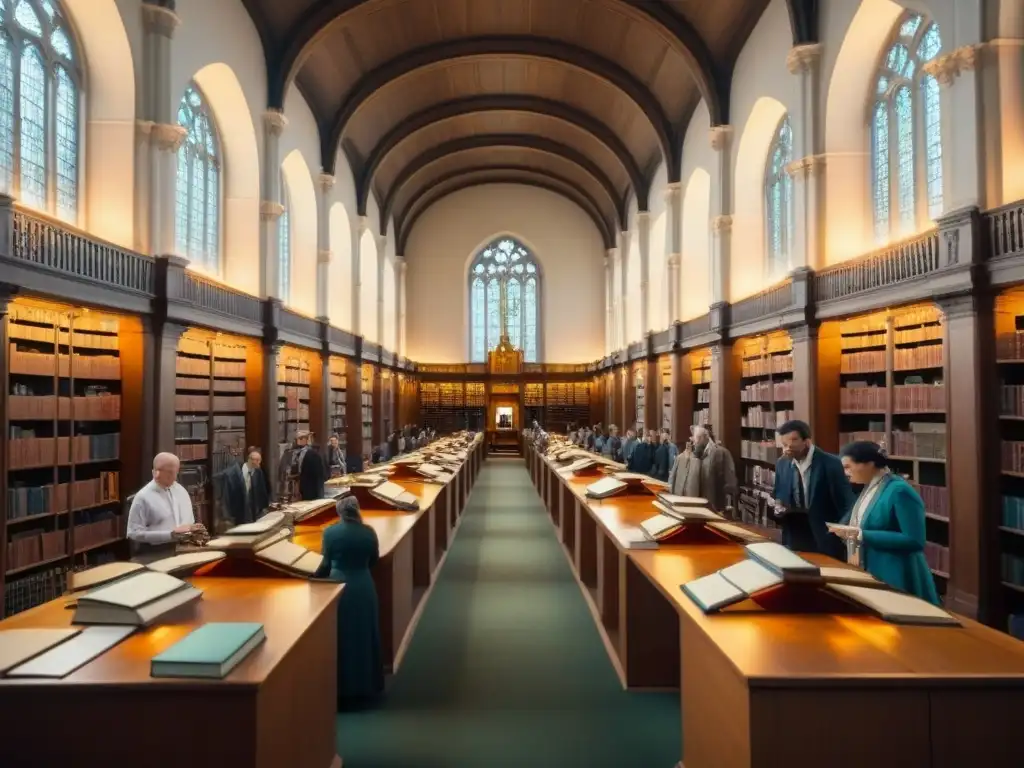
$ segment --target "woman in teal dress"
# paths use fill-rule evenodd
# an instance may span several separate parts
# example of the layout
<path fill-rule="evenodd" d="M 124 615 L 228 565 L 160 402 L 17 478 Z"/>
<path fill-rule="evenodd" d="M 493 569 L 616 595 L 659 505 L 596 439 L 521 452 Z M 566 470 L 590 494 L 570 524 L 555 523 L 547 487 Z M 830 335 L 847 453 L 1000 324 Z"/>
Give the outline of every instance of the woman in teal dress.
<path fill-rule="evenodd" d="M 877 443 L 859 440 L 842 448 L 841 458 L 846 474 L 852 483 L 862 485 L 863 489 L 843 523 L 835 532 L 847 541 L 851 563 L 858 564 L 876 578 L 897 589 L 916 596 L 936 605 L 940 604 L 932 573 L 924 556 L 925 534 L 925 509 L 920 495 L 904 478 L 889 471 L 887 455 Z"/>
<path fill-rule="evenodd" d="M 337 619 L 338 658 L 337 663 L 337 692 L 339 709 L 349 709 L 367 705 L 383 692 L 384 682 L 380 635 L 378 598 L 370 569 L 379 559 L 379 544 L 376 532 L 362 521 L 358 501 L 350 496 L 338 502 L 337 507 L 341 520 L 324 530 L 321 551 L 324 559 L 315 574 L 316 578 L 326 578 L 346 584 L 339 599 Z"/>

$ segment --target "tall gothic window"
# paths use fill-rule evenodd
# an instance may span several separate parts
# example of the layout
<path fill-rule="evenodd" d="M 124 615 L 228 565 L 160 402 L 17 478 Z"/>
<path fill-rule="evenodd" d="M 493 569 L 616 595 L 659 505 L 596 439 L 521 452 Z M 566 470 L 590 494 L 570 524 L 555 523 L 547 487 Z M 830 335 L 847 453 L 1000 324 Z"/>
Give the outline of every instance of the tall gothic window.
<path fill-rule="evenodd" d="M 531 253 L 521 244 L 510 238 L 499 238 L 482 249 L 470 266 L 469 284 L 470 302 L 471 362 L 486 362 L 487 353 L 499 344 L 502 324 L 501 312 L 502 308 L 501 296 L 503 285 L 506 293 L 505 316 L 510 341 L 515 347 L 523 350 L 525 362 L 537 362 L 538 348 L 539 265 Z"/>
<path fill-rule="evenodd" d="M 206 270 L 215 274 L 220 273 L 220 192 L 221 158 L 215 122 L 197 85 L 193 82 L 186 89 L 178 109 L 178 124 L 186 130 L 186 135 L 178 151 L 177 166 L 176 212 L 176 246 L 179 253 Z"/>
<path fill-rule="evenodd" d="M 80 107 L 82 76 L 70 27 L 56 0 L 0 0 L 0 188 L 31 207 L 48 212 L 72 224 L 77 224 L 79 203 Z"/>
<path fill-rule="evenodd" d="M 942 146 L 939 85 L 935 77 L 924 71 L 923 65 L 935 58 L 941 49 L 941 39 L 938 25 L 915 13 L 907 13 L 898 23 L 892 42 L 882 61 L 876 81 L 871 110 L 872 189 L 875 237 L 880 242 L 914 233 L 942 213 L 943 204 Z"/>
<path fill-rule="evenodd" d="M 792 161 L 792 129 L 788 115 L 780 121 L 769 150 L 765 176 L 765 210 L 768 277 L 772 279 L 780 277 L 789 271 L 794 229 L 792 180 L 787 171 L 787 167 Z"/>
<path fill-rule="evenodd" d="M 279 297 L 285 304 L 290 301 L 292 255 L 289 210 L 289 197 L 286 183 L 282 175 L 281 182 L 281 200 L 283 207 L 283 211 L 279 219 Z"/>

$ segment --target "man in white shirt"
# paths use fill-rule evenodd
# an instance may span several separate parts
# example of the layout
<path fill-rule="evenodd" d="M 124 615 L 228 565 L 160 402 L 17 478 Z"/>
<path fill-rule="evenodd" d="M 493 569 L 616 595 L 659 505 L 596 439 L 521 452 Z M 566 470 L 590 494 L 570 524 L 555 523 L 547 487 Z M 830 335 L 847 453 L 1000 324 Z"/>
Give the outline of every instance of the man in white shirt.
<path fill-rule="evenodd" d="M 129 512 L 127 526 L 127 536 L 132 542 L 153 547 L 169 545 L 191 533 L 205 531 L 205 526 L 195 523 L 191 500 L 186 490 L 177 481 L 180 464 L 179 459 L 171 453 L 160 453 L 154 458 L 152 472 L 153 480 L 136 493 Z"/>

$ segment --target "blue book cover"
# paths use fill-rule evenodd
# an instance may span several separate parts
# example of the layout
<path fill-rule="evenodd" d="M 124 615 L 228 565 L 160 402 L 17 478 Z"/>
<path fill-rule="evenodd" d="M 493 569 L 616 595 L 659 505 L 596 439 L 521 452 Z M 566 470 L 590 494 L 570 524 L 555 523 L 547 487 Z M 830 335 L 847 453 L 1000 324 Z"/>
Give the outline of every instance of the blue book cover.
<path fill-rule="evenodd" d="M 243 647 L 264 629 L 261 623 L 238 622 L 240 623 L 208 623 L 198 628 L 163 652 L 152 659 L 155 664 L 198 664 L 221 665 L 226 663 Z"/>

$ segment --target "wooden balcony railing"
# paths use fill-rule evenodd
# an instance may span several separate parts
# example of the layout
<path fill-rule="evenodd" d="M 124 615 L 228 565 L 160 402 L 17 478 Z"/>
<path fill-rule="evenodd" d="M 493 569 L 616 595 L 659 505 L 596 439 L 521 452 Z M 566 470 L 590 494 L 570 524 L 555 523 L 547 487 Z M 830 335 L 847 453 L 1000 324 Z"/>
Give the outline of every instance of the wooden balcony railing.
<path fill-rule="evenodd" d="M 782 282 L 737 302 L 732 305 L 730 313 L 730 322 L 735 325 L 753 321 L 779 313 L 791 307 L 793 302 L 793 288 L 791 279 L 787 279 Z"/>
<path fill-rule="evenodd" d="M 941 265 L 938 229 L 932 229 L 913 238 L 890 245 L 860 257 L 828 267 L 815 273 L 813 294 L 815 302 L 825 302 L 844 298 L 860 293 L 884 288 L 931 274 L 939 270 Z"/>
<path fill-rule="evenodd" d="M 1024 255 L 1024 201 L 1019 201 L 984 213 L 982 217 L 983 223 L 990 246 L 992 258 L 1019 256 Z"/>

